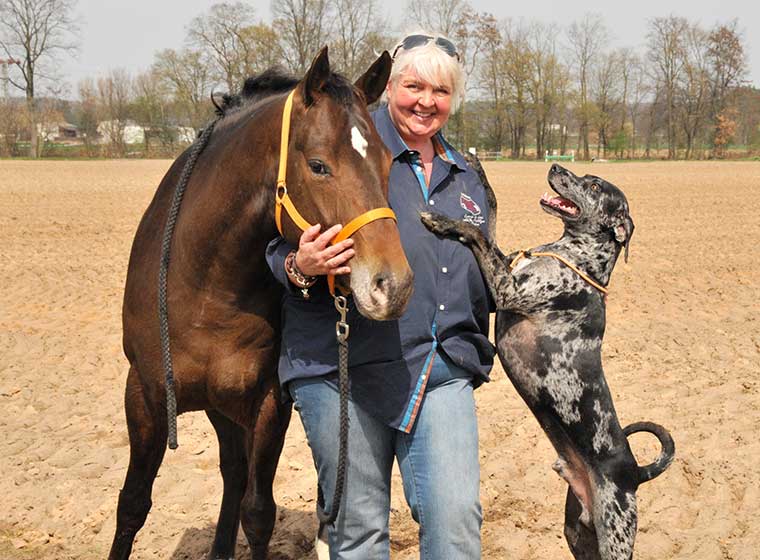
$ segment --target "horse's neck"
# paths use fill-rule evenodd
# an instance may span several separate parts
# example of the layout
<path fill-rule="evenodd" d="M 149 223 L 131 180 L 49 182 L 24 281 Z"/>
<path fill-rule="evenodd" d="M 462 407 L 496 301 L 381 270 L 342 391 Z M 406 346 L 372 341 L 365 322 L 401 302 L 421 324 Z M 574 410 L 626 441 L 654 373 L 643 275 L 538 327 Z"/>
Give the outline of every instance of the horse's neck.
<path fill-rule="evenodd" d="M 276 162 L 271 155 L 272 147 L 259 142 L 245 157 L 249 162 L 269 162 L 264 165 L 248 165 L 235 160 L 227 151 L 222 137 L 201 157 L 186 196 L 196 198 L 186 203 L 186 208 L 180 211 L 177 235 L 185 270 L 202 286 L 210 286 L 234 292 L 247 289 L 248 285 L 270 275 L 265 260 L 265 247 L 277 234 L 274 222 L 274 178 L 276 174 Z"/>

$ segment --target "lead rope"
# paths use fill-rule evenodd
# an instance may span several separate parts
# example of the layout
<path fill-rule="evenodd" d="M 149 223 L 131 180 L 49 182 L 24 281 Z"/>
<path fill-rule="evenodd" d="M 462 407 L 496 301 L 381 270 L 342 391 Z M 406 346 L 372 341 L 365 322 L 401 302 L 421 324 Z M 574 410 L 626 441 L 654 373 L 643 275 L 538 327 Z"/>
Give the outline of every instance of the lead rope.
<path fill-rule="evenodd" d="M 158 310 L 162 357 L 165 375 L 166 402 L 168 431 L 168 447 L 173 450 L 178 447 L 177 434 L 177 406 L 170 343 L 167 297 L 167 279 L 173 233 L 180 207 L 186 187 L 200 153 L 203 151 L 219 118 L 216 118 L 204 129 L 193 145 L 174 192 L 163 235 L 159 267 L 158 290 Z"/>
<path fill-rule="evenodd" d="M 318 486 L 317 515 L 320 522 L 319 535 L 324 525 L 332 524 L 337 517 L 344 489 L 347 464 L 349 423 L 348 410 L 349 381 L 348 372 L 348 346 L 349 326 L 346 321 L 347 309 L 347 298 L 340 295 L 334 297 L 336 309 L 340 315 L 339 321 L 336 322 L 336 339 L 338 343 L 339 387 L 339 448 L 335 487 L 333 495 L 332 507 L 329 513 L 324 510 L 324 498 L 321 490 Z"/>

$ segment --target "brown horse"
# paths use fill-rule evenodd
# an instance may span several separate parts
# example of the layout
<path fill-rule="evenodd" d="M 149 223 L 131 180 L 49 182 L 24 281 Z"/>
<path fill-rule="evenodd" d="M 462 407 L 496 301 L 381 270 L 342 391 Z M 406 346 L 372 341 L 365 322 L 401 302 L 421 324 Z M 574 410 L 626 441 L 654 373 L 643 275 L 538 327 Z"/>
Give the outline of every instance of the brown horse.
<path fill-rule="evenodd" d="M 295 88 L 287 165 L 288 193 L 307 221 L 326 225 L 344 223 L 371 209 L 387 206 L 387 186 L 391 160 L 366 109 L 383 92 L 390 70 L 391 59 L 385 52 L 354 85 L 331 72 L 326 47 L 315 59 L 301 82 L 271 72 L 248 81 L 240 97 L 233 98 L 213 131 L 189 181 L 174 232 L 168 281 L 169 328 L 178 412 L 205 410 L 218 435 L 224 494 L 210 558 L 233 559 L 238 526 L 241 522 L 254 559 L 265 558 L 275 519 L 272 485 L 291 411 L 282 401 L 276 372 L 282 287 L 275 281 L 263 258 L 267 243 L 277 235 L 274 216 L 275 194 L 283 107 L 287 96 Z M 116 531 L 109 559 L 128 559 L 135 538 L 151 507 L 151 489 L 164 455 L 167 439 L 166 397 L 157 314 L 157 278 L 163 229 L 177 180 L 188 157 L 187 151 L 176 160 L 162 181 L 137 230 L 131 254 L 123 304 L 124 351 L 130 363 L 126 387 L 125 404 L 130 443 L 130 460 L 124 486 L 119 495 Z M 395 319 L 402 314 L 412 290 L 412 276 L 393 220 L 382 219 L 356 232 L 351 278 L 340 277 L 337 285 L 353 290 L 358 310 L 370 319 Z M 289 218 L 283 218 L 284 237 L 296 244 L 301 232 Z M 364 141 L 356 145 L 357 132 Z"/>

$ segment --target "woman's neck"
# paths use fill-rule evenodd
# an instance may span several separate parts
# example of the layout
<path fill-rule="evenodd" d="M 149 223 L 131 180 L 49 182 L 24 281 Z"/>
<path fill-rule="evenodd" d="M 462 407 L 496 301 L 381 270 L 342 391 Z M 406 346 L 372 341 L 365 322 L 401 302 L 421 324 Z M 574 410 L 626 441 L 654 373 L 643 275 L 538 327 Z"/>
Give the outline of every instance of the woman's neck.
<path fill-rule="evenodd" d="M 417 139 L 419 138 L 412 139 L 404 138 L 405 141 L 410 150 L 418 151 L 423 161 L 432 161 L 434 154 L 434 150 L 433 143 L 431 138 Z"/>

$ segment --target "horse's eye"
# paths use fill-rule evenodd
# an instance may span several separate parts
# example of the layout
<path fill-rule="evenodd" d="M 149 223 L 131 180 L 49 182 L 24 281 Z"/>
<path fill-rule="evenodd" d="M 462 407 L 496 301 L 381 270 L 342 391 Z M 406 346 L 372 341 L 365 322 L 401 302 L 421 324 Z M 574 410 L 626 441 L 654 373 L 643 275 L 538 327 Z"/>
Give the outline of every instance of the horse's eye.
<path fill-rule="evenodd" d="M 308 163 L 312 172 L 318 175 L 329 175 L 329 169 L 325 163 L 320 160 L 316 159 L 310 159 Z"/>

